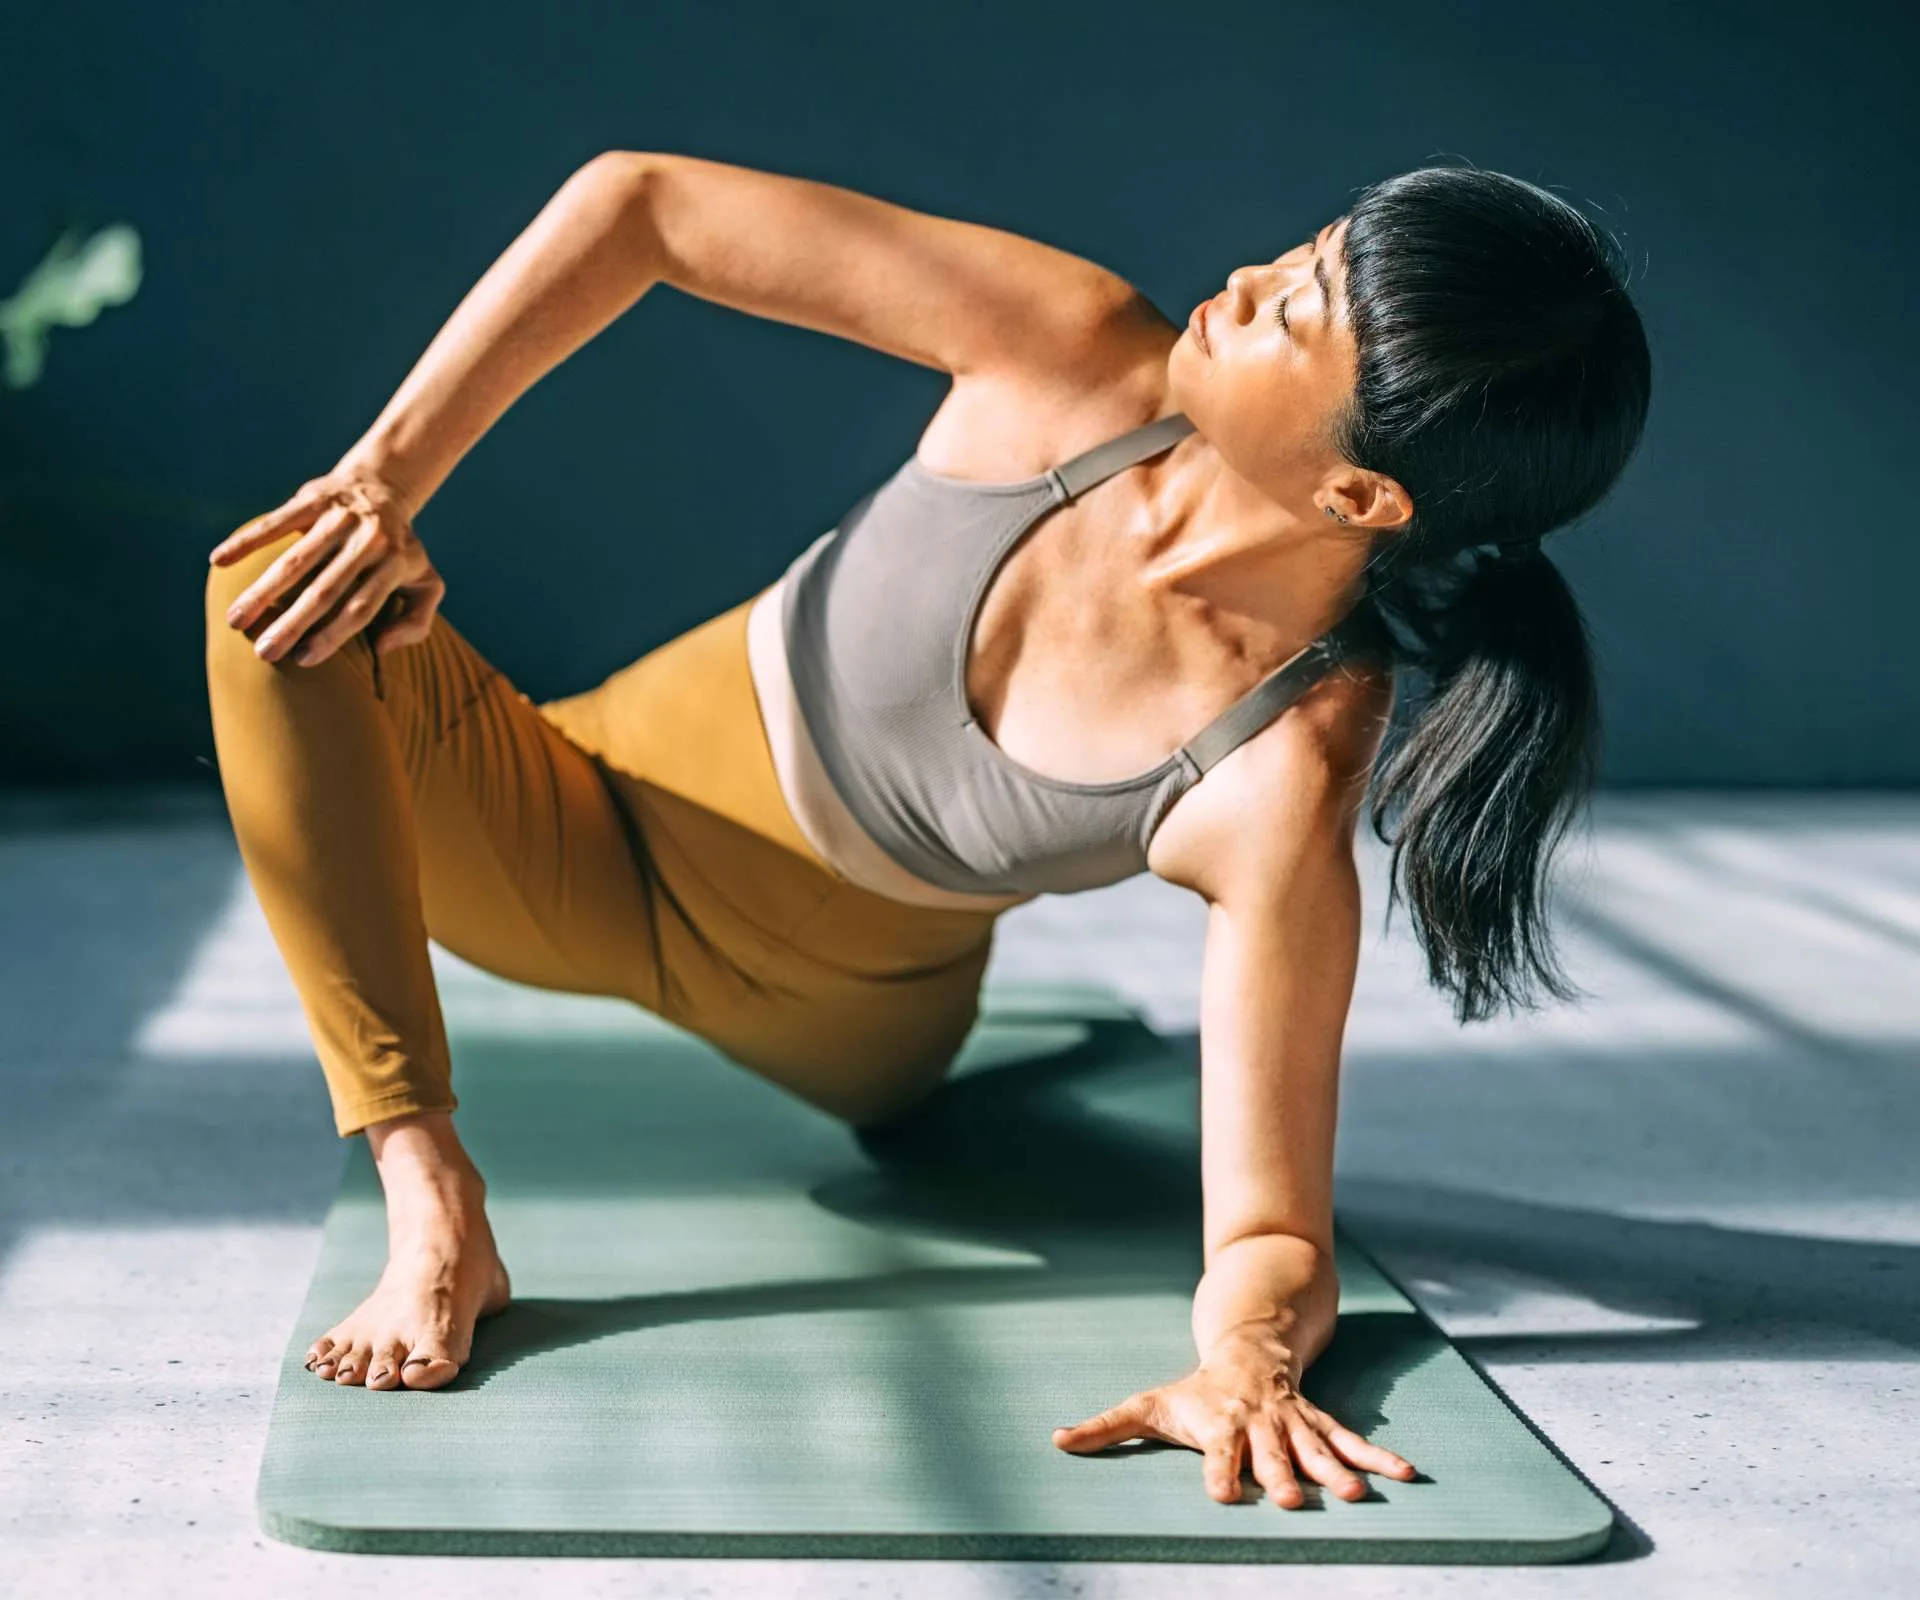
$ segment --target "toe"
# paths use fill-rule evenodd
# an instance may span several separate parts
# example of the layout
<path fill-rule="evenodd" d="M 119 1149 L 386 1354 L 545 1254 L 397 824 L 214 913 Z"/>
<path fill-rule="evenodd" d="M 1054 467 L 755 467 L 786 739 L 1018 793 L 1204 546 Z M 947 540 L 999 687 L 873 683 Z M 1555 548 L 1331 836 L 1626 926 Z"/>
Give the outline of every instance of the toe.
<path fill-rule="evenodd" d="M 441 1351 L 422 1345 L 407 1354 L 400 1367 L 400 1382 L 412 1389 L 436 1389 L 450 1382 L 460 1372 L 459 1364 Z"/>
<path fill-rule="evenodd" d="M 339 1358 L 335 1366 L 334 1382 L 344 1385 L 357 1386 L 363 1384 L 367 1373 L 369 1352 L 366 1345 L 357 1342 Z"/>
<path fill-rule="evenodd" d="M 399 1367 L 407 1352 L 405 1342 L 390 1338 L 380 1342 L 374 1347 L 366 1380 L 367 1387 L 375 1389 L 391 1389 L 399 1386 Z"/>
<path fill-rule="evenodd" d="M 323 1379 L 333 1379 L 339 1358 L 345 1353 L 346 1346 L 331 1339 L 317 1340 L 318 1357 L 310 1362 L 310 1370 Z"/>

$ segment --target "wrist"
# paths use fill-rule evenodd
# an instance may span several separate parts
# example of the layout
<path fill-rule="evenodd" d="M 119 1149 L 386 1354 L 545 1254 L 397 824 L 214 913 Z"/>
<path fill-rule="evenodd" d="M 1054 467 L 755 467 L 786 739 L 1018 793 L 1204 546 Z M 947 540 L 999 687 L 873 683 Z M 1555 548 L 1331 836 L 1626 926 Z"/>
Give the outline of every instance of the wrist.
<path fill-rule="evenodd" d="M 407 461 L 397 445 L 380 436 L 369 433 L 343 454 L 333 469 L 335 475 L 344 478 L 376 481 L 388 490 L 409 520 L 417 516 L 430 494 L 419 487 L 421 475 L 418 469 Z"/>
<path fill-rule="evenodd" d="M 1301 1370 L 1310 1364 L 1331 1337 L 1338 1307 L 1339 1284 L 1332 1252 L 1296 1235 L 1246 1235 L 1215 1252 L 1194 1293 L 1192 1331 L 1196 1347 L 1203 1361 L 1228 1336 L 1242 1344 L 1255 1335 L 1279 1339 L 1298 1359 Z"/>
<path fill-rule="evenodd" d="M 1255 1372 L 1265 1379 L 1282 1378 L 1298 1389 L 1308 1363 L 1296 1334 L 1300 1331 L 1298 1323 L 1280 1319 L 1257 1318 L 1220 1329 L 1209 1345 L 1200 1351 L 1198 1366 L 1218 1372 Z"/>

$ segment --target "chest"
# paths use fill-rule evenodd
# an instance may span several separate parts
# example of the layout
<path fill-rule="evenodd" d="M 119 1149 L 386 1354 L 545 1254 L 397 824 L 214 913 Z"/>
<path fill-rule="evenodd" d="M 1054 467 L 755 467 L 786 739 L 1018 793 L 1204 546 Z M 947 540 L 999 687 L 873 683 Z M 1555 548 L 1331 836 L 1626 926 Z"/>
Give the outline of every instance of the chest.
<path fill-rule="evenodd" d="M 1243 685 L 1197 609 L 1151 587 L 1142 539 L 1115 525 L 1114 508 L 1089 499 L 1047 511 L 987 571 L 963 649 L 966 704 L 984 733 L 1010 758 L 1045 776 L 1098 784 L 1133 777 L 1159 764 Z"/>

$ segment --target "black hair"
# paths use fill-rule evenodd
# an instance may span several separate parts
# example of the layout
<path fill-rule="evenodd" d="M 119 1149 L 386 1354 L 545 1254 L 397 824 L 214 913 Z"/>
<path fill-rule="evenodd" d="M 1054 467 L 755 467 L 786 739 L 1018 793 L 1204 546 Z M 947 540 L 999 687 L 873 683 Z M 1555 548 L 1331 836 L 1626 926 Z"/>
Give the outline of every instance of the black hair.
<path fill-rule="evenodd" d="M 1433 984 L 1454 996 L 1457 1021 L 1485 1020 L 1499 1005 L 1535 1007 L 1534 979 L 1560 1001 L 1579 995 L 1558 964 L 1546 920 L 1549 859 L 1597 781 L 1601 737 L 1594 664 L 1585 619 L 1565 579 L 1534 541 L 1596 507 L 1618 479 L 1641 438 L 1651 390 L 1651 358 L 1617 242 L 1566 200 L 1500 172 L 1444 165 L 1408 171 L 1365 188 L 1352 208 L 1344 241 L 1346 295 L 1358 358 L 1356 388 L 1333 424 L 1333 444 L 1344 460 L 1398 480 L 1414 504 L 1411 521 L 1373 539 L 1365 597 L 1425 687 L 1397 711 L 1372 777 L 1371 827 L 1391 849 L 1387 915 L 1404 894 Z"/>

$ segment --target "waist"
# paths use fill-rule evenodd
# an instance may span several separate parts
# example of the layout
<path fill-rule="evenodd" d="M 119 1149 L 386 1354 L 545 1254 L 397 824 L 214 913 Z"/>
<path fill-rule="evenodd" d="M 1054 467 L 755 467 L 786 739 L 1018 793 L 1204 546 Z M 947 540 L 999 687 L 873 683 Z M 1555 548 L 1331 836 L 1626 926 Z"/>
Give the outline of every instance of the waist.
<path fill-rule="evenodd" d="M 1032 894 L 968 894 L 927 883 L 889 856 L 853 815 L 831 783 L 797 704 L 780 628 L 782 578 L 752 601 L 747 622 L 748 664 L 780 789 L 797 828 L 829 868 L 863 890 L 905 903 L 938 909 L 1000 911 L 1037 897 Z"/>

